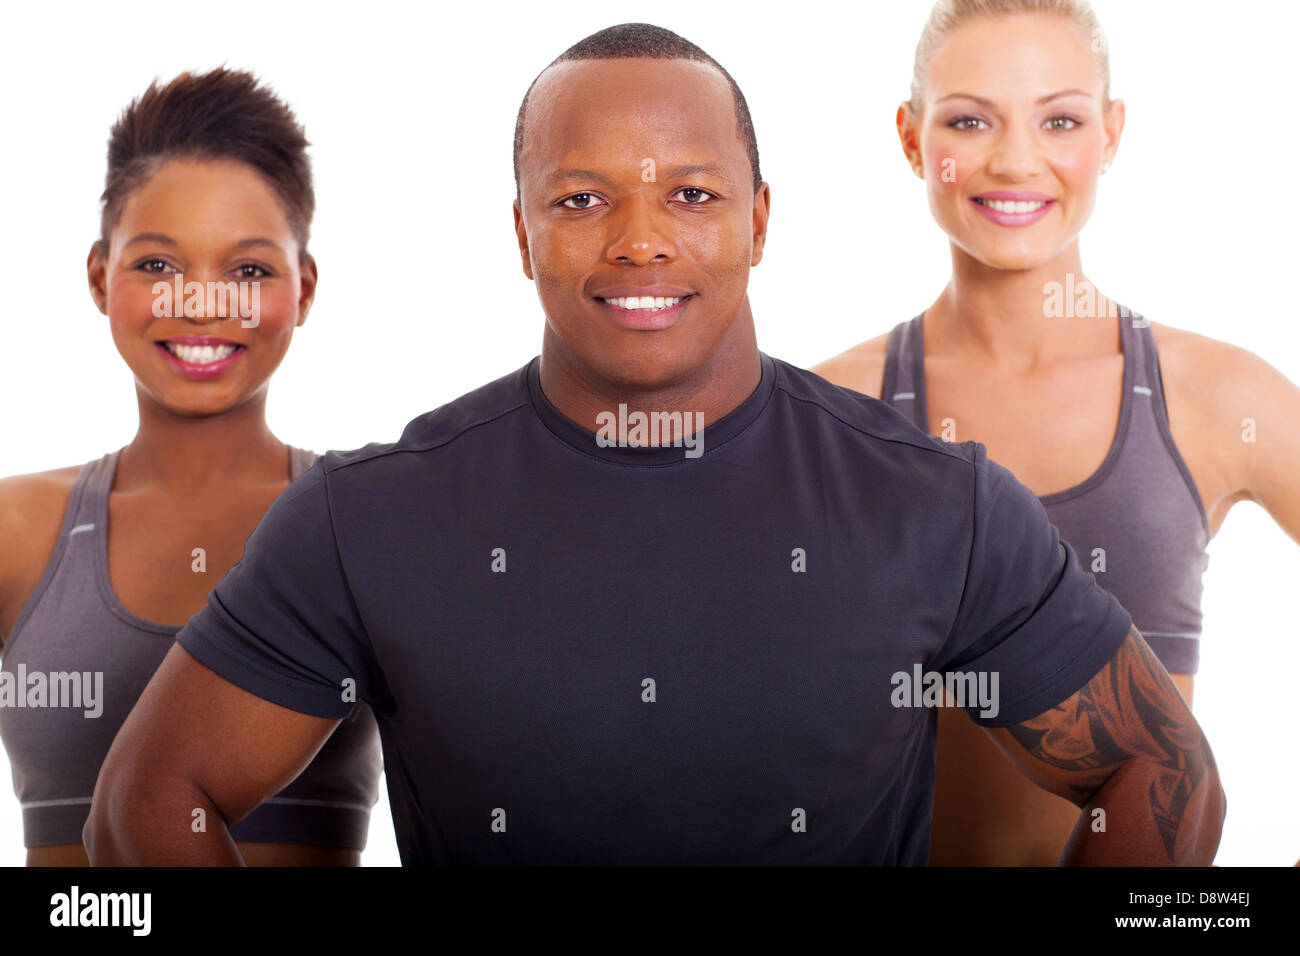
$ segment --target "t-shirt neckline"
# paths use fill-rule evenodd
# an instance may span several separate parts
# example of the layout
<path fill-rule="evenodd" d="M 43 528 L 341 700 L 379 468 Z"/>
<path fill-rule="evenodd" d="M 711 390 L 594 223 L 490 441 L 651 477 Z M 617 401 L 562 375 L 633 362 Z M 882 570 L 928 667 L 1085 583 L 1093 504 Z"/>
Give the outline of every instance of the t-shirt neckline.
<path fill-rule="evenodd" d="M 597 440 L 597 435 L 565 416 L 547 398 L 540 385 L 540 356 L 535 357 L 526 368 L 526 380 L 532 407 L 545 426 L 562 441 L 586 456 L 614 463 L 641 465 L 665 465 L 700 461 L 742 432 L 760 416 L 775 388 L 776 367 L 773 359 L 760 351 L 761 380 L 753 392 L 739 405 L 722 417 L 704 426 L 701 454 L 688 458 L 688 450 L 694 455 L 694 449 L 672 445 L 638 446 L 600 445 Z M 618 408 L 612 408 L 611 413 L 618 415 Z"/>

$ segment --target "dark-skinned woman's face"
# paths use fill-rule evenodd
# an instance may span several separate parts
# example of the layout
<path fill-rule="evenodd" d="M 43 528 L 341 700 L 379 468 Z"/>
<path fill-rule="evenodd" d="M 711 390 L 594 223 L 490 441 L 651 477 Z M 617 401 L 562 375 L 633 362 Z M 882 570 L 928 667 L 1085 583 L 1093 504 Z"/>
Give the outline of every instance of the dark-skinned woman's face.
<path fill-rule="evenodd" d="M 314 294 L 317 269 L 309 256 L 303 259 L 290 222 L 272 188 L 259 172 L 242 162 L 176 159 L 164 164 L 126 199 L 105 251 L 97 245 L 87 261 L 92 295 L 109 320 L 115 345 L 134 374 L 141 397 L 179 416 L 206 416 L 224 413 L 260 394 L 287 351 L 294 328 L 304 322 Z"/>

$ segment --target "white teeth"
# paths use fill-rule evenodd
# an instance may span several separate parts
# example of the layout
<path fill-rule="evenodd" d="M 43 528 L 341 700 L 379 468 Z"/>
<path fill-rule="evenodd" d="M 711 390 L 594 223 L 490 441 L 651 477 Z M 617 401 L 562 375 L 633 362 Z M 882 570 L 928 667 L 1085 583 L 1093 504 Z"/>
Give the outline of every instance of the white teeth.
<path fill-rule="evenodd" d="M 167 342 L 165 346 L 171 354 L 188 363 L 200 365 L 211 364 L 229 357 L 236 350 L 236 346 L 231 345 L 209 346 L 196 346 Z"/>
<path fill-rule="evenodd" d="M 1008 201 L 985 199 L 980 199 L 982 204 L 996 211 L 1006 214 L 1024 214 L 1034 212 L 1046 205 L 1046 201 Z"/>
<path fill-rule="evenodd" d="M 627 297 L 607 298 L 602 301 L 620 308 L 631 310 L 650 311 L 659 311 L 677 305 L 682 299 L 678 297 L 655 297 L 647 296 L 637 297 Z"/>

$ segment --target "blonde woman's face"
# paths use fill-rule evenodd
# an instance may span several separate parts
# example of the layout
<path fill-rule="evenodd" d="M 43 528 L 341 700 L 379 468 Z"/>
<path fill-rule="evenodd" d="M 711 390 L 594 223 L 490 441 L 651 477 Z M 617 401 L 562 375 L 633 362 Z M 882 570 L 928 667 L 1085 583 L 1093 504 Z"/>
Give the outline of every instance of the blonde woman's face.
<path fill-rule="evenodd" d="M 1092 212 L 1101 170 L 1114 154 L 1124 119 L 1121 102 L 1107 108 L 1092 39 L 1067 18 L 1045 13 L 974 19 L 948 35 L 933 59 L 919 120 L 905 106 L 900 115 L 900 133 L 914 165 L 921 162 L 932 214 L 953 242 L 971 256 L 990 267 L 1011 270 L 1031 269 L 1049 262 L 1072 244 Z"/>

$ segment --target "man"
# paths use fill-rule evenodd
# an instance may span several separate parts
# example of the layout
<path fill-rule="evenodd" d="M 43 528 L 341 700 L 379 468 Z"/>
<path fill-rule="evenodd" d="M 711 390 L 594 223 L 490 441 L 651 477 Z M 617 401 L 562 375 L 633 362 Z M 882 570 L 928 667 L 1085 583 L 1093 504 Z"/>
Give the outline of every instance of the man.
<path fill-rule="evenodd" d="M 1218 844 L 1225 803 L 1210 748 L 1180 696 L 1124 612 L 1060 542 L 1036 499 L 973 443 L 949 445 L 921 434 L 890 407 L 759 353 L 746 291 L 748 272 L 761 258 L 770 210 L 746 103 L 728 73 L 695 46 L 661 28 L 629 23 L 587 37 L 544 71 L 527 94 L 517 123 L 515 219 L 524 271 L 535 282 L 546 318 L 541 359 L 411 423 L 398 443 L 330 455 L 274 504 L 204 611 L 191 620 L 119 735 L 102 770 L 85 836 L 94 863 L 238 863 L 226 828 L 295 776 L 357 699 L 369 701 L 379 722 L 398 844 L 405 864 L 922 864 L 927 858 L 933 784 L 936 684 L 946 681 L 1022 772 L 1083 810 L 1064 858 L 1077 863 L 1209 863 Z M 206 812 L 206 833 L 190 826 L 195 809 Z"/>

